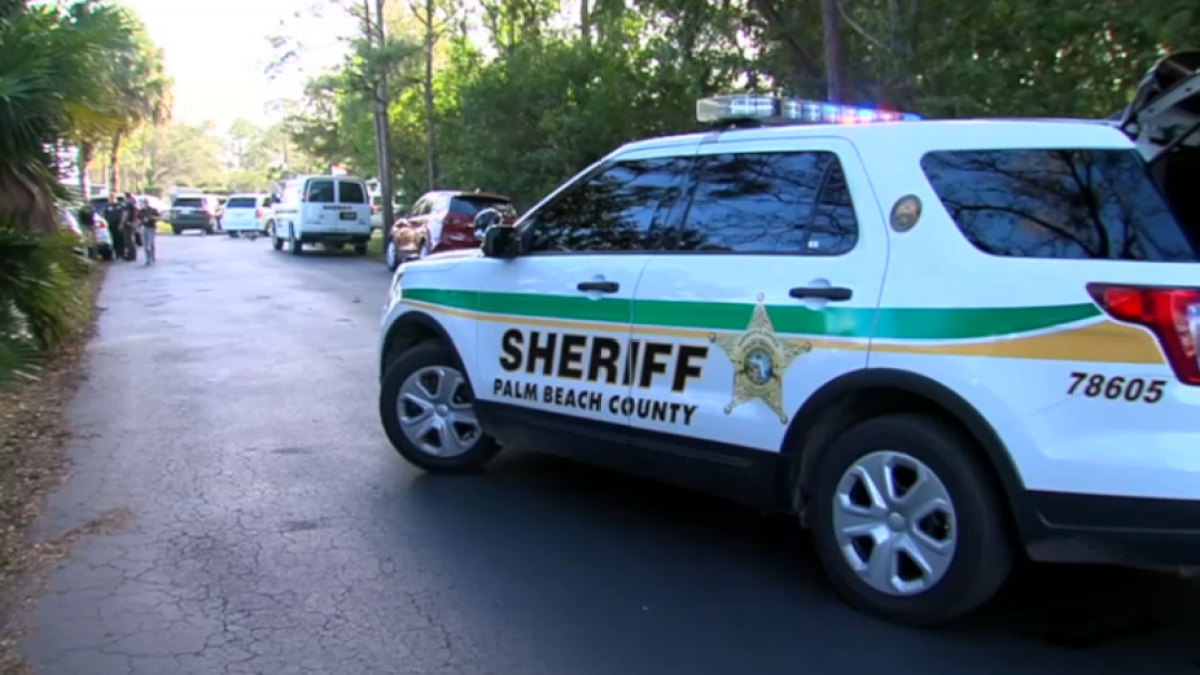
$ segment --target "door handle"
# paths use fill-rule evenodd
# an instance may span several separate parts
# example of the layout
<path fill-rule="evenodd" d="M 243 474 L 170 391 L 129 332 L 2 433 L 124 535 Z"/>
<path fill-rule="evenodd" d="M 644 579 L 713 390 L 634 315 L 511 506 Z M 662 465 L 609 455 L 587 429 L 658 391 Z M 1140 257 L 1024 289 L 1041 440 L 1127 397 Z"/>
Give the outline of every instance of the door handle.
<path fill-rule="evenodd" d="M 790 289 L 789 296 L 795 299 L 820 299 L 832 301 L 847 301 L 851 299 L 853 294 L 851 288 L 839 287 L 808 286 L 810 287 L 799 287 Z"/>
<path fill-rule="evenodd" d="M 617 282 L 605 281 L 591 281 L 587 282 L 581 282 L 577 284 L 578 291 L 595 291 L 603 293 L 616 293 L 619 289 L 619 285 Z"/>

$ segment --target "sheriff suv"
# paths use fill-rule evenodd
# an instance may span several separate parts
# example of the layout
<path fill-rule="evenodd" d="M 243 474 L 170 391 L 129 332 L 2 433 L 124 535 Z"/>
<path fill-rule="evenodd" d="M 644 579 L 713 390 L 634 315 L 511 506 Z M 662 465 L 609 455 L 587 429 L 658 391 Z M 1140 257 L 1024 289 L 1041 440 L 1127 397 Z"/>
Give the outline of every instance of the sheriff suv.
<path fill-rule="evenodd" d="M 715 97 L 698 104 L 699 117 L 725 125 L 711 132 L 639 141 L 620 148 L 564 184 L 510 226 L 486 229 L 481 250 L 437 255 L 398 268 L 384 312 L 379 355 L 381 419 L 387 437 L 405 459 L 430 473 L 478 470 L 506 444 L 560 453 L 793 513 L 814 538 L 817 554 L 834 587 L 850 604 L 895 621 L 921 626 L 950 620 L 982 605 L 1002 586 L 1018 554 L 1040 561 L 1200 565 L 1200 239 L 1196 79 L 1171 82 L 1167 73 L 1122 118 L 1110 121 L 915 121 L 913 116 L 756 96 Z"/>

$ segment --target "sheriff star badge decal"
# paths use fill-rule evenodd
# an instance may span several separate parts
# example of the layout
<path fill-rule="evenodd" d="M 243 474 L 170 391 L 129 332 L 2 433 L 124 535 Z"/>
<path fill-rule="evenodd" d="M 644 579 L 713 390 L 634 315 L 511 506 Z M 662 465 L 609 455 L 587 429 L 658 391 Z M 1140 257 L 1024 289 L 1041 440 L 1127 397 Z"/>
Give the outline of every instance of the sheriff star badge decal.
<path fill-rule="evenodd" d="M 810 341 L 799 345 L 777 337 L 763 301 L 764 295 L 758 294 L 758 301 L 746 331 L 739 335 L 709 335 L 710 342 L 720 346 L 730 360 L 734 370 L 734 378 L 732 399 L 724 409 L 727 415 L 740 405 L 757 399 L 762 401 L 786 424 L 789 418 L 783 409 L 783 396 L 782 377 L 795 360 L 812 349 Z"/>

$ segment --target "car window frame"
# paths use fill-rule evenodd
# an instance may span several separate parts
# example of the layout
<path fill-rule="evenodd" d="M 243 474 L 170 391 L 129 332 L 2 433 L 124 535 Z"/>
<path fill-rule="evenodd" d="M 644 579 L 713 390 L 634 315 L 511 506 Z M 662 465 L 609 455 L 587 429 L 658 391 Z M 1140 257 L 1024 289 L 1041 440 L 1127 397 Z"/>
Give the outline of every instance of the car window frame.
<path fill-rule="evenodd" d="M 667 240 L 671 244 L 664 254 L 671 255 L 702 255 L 706 256 L 721 255 L 750 256 L 799 256 L 818 259 L 832 259 L 852 254 L 861 244 L 864 227 L 860 213 L 860 202 L 856 201 L 842 155 L 838 150 L 830 147 L 817 147 L 791 146 L 750 150 L 722 150 L 719 144 L 712 146 L 717 151 L 694 156 L 685 187 L 685 197 L 681 202 L 681 208 L 673 215 L 669 224 L 671 232 Z M 704 159 L 725 155 L 803 154 L 822 153 L 832 155 L 841 172 L 846 191 L 850 194 L 850 207 L 855 219 L 855 240 L 853 245 L 838 253 L 809 252 L 805 250 L 787 251 L 775 251 L 771 250 L 753 251 L 691 250 L 677 248 L 692 207 L 699 180 L 698 172 Z M 819 208 L 831 174 L 827 173 L 822 179 L 813 208 Z"/>
<path fill-rule="evenodd" d="M 370 199 L 371 197 L 366 185 L 360 180 L 337 179 L 336 182 L 335 203 L 340 205 L 361 206 L 366 206 L 369 208 L 371 204 Z M 343 200 L 342 195 L 342 186 L 347 184 L 354 185 L 360 189 L 365 201 L 351 202 Z"/>
<path fill-rule="evenodd" d="M 656 247 L 632 250 L 556 251 L 530 251 L 523 253 L 521 257 L 605 255 L 650 255 L 662 253 L 667 250 L 663 243 L 668 239 L 673 228 L 673 221 L 686 198 L 685 188 L 694 168 L 695 156 L 695 146 L 675 146 L 683 148 L 684 152 L 637 152 L 605 158 L 589 167 L 562 186 L 549 197 L 521 216 L 518 222 L 514 224 L 516 235 L 526 242 L 531 241 L 539 214 L 558 204 L 569 195 L 579 189 L 593 178 L 614 166 L 623 163 L 659 160 L 683 160 L 687 165 L 679 178 L 676 186 L 680 191 L 680 198 L 663 213 L 664 207 L 661 203 L 657 206 L 653 218 L 658 219 L 666 234 Z"/>
<path fill-rule="evenodd" d="M 330 178 L 315 178 L 307 180 L 302 196 L 304 203 L 319 204 L 338 204 L 338 194 L 337 190 L 336 179 Z M 326 182 L 330 183 L 333 189 L 333 201 L 325 202 L 315 202 L 310 199 L 314 184 L 320 182 Z"/>

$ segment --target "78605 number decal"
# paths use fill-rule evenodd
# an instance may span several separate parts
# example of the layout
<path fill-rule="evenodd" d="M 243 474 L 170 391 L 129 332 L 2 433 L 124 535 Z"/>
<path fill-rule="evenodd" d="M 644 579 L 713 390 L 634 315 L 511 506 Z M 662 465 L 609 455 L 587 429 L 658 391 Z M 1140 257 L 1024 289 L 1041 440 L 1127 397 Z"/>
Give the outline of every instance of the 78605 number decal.
<path fill-rule="evenodd" d="M 1141 402 L 1153 405 L 1161 400 L 1168 381 L 1160 379 L 1127 378 L 1120 376 L 1108 377 L 1102 374 L 1093 374 L 1081 372 L 1071 372 L 1072 381 L 1067 391 L 1067 395 L 1082 395 L 1091 398 L 1103 398 L 1116 401 Z"/>

